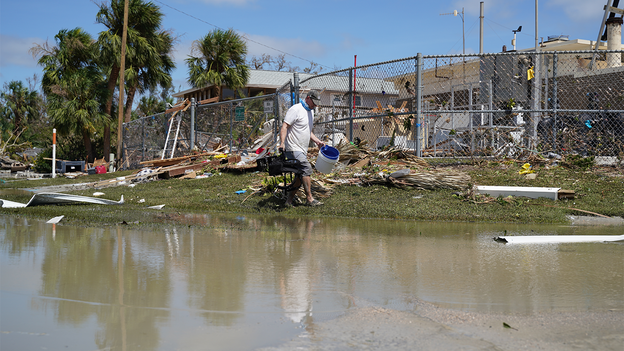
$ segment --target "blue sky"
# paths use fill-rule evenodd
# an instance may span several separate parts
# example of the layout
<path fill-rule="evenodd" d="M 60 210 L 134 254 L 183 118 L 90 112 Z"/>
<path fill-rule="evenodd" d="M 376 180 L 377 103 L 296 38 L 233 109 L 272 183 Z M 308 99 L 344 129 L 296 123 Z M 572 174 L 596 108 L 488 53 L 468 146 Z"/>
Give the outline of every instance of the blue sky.
<path fill-rule="evenodd" d="M 479 52 L 479 0 L 438 1 L 394 0 L 377 1 L 327 0 L 310 1 L 290 0 L 153 0 L 165 14 L 163 28 L 172 30 L 179 40 L 174 55 L 177 66 L 172 75 L 176 89 L 188 89 L 186 59 L 192 42 L 217 27 L 224 29 L 232 28 L 248 39 L 248 58 L 266 53 L 273 57 L 286 52 L 286 59 L 296 66 L 307 67 L 310 60 L 322 65 L 325 72 L 353 66 L 357 54 L 357 66 L 415 56 L 419 52 L 425 55 L 462 53 L 462 17 L 442 14 L 464 9 L 466 53 Z M 95 38 L 105 27 L 94 22 L 100 0 L 0 0 L 0 84 L 13 80 L 25 80 L 35 74 L 41 77 L 41 70 L 27 50 L 35 44 L 54 43 L 54 36 L 62 29 L 83 28 Z M 538 7 L 539 21 L 538 36 L 546 38 L 551 35 L 568 35 L 570 39 L 596 40 L 607 0 L 539 0 Z M 535 0 L 484 0 L 485 15 L 484 30 L 484 52 L 500 52 L 504 44 L 511 50 L 512 31 L 522 24 L 523 28 L 517 35 L 517 49 L 535 47 Z"/>

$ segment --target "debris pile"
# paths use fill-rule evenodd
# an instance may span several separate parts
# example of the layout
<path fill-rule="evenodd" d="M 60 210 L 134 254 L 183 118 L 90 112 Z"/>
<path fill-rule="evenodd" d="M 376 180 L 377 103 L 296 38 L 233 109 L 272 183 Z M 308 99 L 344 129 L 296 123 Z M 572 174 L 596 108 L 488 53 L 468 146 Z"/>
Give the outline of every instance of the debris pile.
<path fill-rule="evenodd" d="M 21 162 L 12 159 L 6 156 L 0 156 L 0 169 L 3 170 L 7 170 L 11 172 L 23 171 L 27 169 L 29 167 L 28 166 Z"/>

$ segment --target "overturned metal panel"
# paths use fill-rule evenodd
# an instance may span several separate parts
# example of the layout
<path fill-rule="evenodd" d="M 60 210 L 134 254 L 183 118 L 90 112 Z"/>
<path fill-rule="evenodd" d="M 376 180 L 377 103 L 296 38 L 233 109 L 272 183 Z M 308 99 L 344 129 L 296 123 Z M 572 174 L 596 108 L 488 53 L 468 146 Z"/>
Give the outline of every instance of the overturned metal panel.
<path fill-rule="evenodd" d="M 529 244 L 552 243 L 570 243 L 593 242 L 609 242 L 624 241 L 624 235 L 552 235 L 548 236 L 499 236 L 494 238 L 495 241 L 511 244 Z"/>
<path fill-rule="evenodd" d="M 34 195 L 27 204 L 26 204 L 0 199 L 1 207 L 4 208 L 17 208 L 44 205 L 58 205 L 82 203 L 87 203 L 107 205 L 119 205 L 124 203 L 123 194 L 121 197 L 120 201 L 116 201 L 92 197 L 59 193 L 42 192 Z"/>

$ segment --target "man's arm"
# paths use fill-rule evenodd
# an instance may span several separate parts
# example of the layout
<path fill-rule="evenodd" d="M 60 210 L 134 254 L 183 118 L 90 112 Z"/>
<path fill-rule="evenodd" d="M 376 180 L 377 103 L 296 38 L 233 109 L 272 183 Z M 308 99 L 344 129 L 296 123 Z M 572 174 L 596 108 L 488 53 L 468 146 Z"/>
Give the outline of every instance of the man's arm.
<path fill-rule="evenodd" d="M 285 142 L 288 129 L 290 126 L 288 123 L 284 122 L 283 121 L 282 127 L 281 125 L 279 136 L 280 134 L 280 144 L 278 144 L 278 149 L 283 148 L 285 148 Z"/>
<path fill-rule="evenodd" d="M 326 144 L 323 142 L 317 137 L 315 135 L 312 131 L 310 135 L 311 136 L 311 140 L 320 148 Z"/>

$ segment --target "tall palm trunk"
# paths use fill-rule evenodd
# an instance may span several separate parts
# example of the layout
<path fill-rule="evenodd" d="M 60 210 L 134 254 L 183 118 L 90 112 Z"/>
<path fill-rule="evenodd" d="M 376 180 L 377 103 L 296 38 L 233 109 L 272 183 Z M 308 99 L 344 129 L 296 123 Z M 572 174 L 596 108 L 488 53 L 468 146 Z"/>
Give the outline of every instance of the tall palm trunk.
<path fill-rule="evenodd" d="M 137 87 L 133 86 L 132 86 L 127 89 L 127 96 L 125 106 L 124 115 L 125 119 L 125 123 L 127 123 L 131 121 L 131 117 L 133 102 L 137 89 Z"/>
<path fill-rule="evenodd" d="M 87 162 L 93 162 L 94 160 L 94 154 L 89 131 L 85 128 L 83 128 L 82 132 L 83 140 L 87 154 Z"/>

